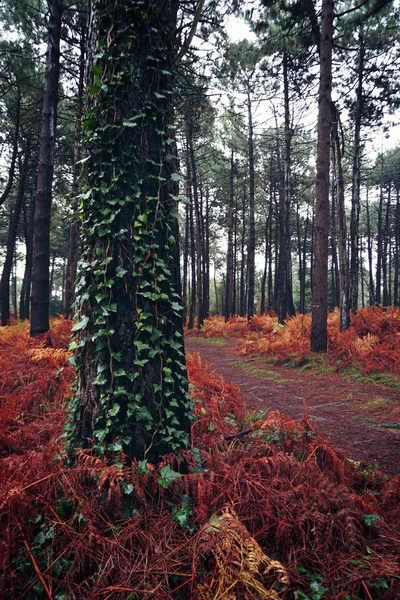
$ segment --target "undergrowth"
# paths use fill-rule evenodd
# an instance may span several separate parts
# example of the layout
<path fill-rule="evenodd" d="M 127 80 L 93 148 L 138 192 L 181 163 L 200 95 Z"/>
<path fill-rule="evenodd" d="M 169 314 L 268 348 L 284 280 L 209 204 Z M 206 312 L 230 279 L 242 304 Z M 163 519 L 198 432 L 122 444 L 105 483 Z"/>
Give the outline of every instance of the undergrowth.
<path fill-rule="evenodd" d="M 65 406 L 73 373 L 68 363 L 67 347 L 70 323 L 62 320 L 53 322 L 51 333 L 40 340 L 29 340 L 27 325 L 0 329 L 0 374 L 2 435 L 0 439 L 0 521 L 2 534 L 0 544 L 0 598 L 93 600 L 97 599 L 290 600 L 321 599 L 330 600 L 394 600 L 399 597 L 400 566 L 398 537 L 400 488 L 399 477 L 387 480 L 377 471 L 369 472 L 346 460 L 320 435 L 306 413 L 300 423 L 276 411 L 247 415 L 239 389 L 221 378 L 196 355 L 187 357 L 196 419 L 192 427 L 192 448 L 177 455 L 165 456 L 160 464 L 129 463 L 121 453 L 112 464 L 80 450 L 74 467 L 65 466 L 62 433 Z"/>
<path fill-rule="evenodd" d="M 278 324 L 278 319 L 274 313 L 254 317 L 248 322 L 242 317 L 233 317 L 226 322 L 222 317 L 212 317 L 206 320 L 202 329 L 187 331 L 187 336 L 238 338 L 237 352 L 243 356 L 261 356 L 270 363 L 297 368 L 316 374 L 325 374 L 335 371 L 345 378 L 362 383 L 374 383 L 394 387 L 400 387 L 400 311 L 398 307 L 389 307 L 384 310 L 378 306 L 360 309 L 355 315 L 351 315 L 351 326 L 347 331 L 339 332 L 339 311 L 334 311 L 328 315 L 328 350 L 325 359 L 310 352 L 311 314 L 303 315 L 299 314 L 292 318 L 288 318 L 285 325 Z"/>

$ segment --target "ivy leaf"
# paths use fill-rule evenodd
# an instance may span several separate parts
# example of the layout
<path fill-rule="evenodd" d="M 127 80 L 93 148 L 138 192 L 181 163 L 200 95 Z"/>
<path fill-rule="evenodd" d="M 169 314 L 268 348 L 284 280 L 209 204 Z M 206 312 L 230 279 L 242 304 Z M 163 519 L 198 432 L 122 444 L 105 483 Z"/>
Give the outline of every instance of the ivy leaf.
<path fill-rule="evenodd" d="M 179 218 L 179 212 L 177 208 L 176 207 L 172 207 L 170 210 L 170 215 L 175 218 Z"/>
<path fill-rule="evenodd" d="M 85 315 L 81 318 L 81 319 L 72 329 L 73 332 L 79 331 L 86 328 L 86 327 L 89 322 L 89 317 Z"/>
<path fill-rule="evenodd" d="M 185 179 L 181 174 L 174 172 L 176 173 L 172 173 L 171 178 L 171 180 L 177 182 L 181 182 L 185 180 Z"/>
<path fill-rule="evenodd" d="M 127 272 L 128 271 L 120 266 L 119 265 L 116 269 L 116 273 L 117 277 L 122 278 Z"/>
<path fill-rule="evenodd" d="M 170 465 L 165 465 L 167 466 L 162 467 L 159 472 L 160 477 L 158 478 L 158 482 L 160 486 L 166 489 L 169 487 L 170 483 L 183 476 L 181 474 L 171 469 Z"/>
<path fill-rule="evenodd" d="M 112 408 L 108 411 L 108 415 L 111 416 L 116 416 L 120 409 L 120 405 L 118 404 L 114 404 Z"/>

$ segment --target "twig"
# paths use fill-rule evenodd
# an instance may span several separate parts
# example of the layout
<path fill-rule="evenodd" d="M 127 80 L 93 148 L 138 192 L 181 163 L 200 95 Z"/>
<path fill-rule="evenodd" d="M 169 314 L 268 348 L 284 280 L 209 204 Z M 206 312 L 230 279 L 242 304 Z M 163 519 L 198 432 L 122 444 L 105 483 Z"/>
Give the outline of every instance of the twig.
<path fill-rule="evenodd" d="M 38 577 L 49 599 L 49 600 L 53 600 L 52 594 L 51 594 L 50 590 L 47 585 L 43 575 L 40 570 L 34 557 L 29 546 L 23 531 L 21 524 L 17 521 L 22 537 L 24 545 Z"/>
<path fill-rule="evenodd" d="M 224 436 L 224 440 L 230 440 L 243 437 L 243 436 L 248 434 L 252 432 L 254 430 L 250 429 L 248 429 L 237 433 Z"/>

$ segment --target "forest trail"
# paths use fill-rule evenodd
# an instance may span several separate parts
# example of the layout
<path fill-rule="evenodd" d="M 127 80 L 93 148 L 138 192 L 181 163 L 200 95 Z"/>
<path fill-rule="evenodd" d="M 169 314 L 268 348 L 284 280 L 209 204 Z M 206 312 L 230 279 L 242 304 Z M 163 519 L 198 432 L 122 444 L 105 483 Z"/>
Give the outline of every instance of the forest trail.
<path fill-rule="evenodd" d="M 210 362 L 217 373 L 230 382 L 240 387 L 244 397 L 246 407 L 251 410 L 279 410 L 298 420 L 302 419 L 306 402 L 309 409 L 310 419 L 327 438 L 349 458 L 367 465 L 377 464 L 382 471 L 390 475 L 400 474 L 400 390 L 379 385 L 358 383 L 345 381 L 336 374 L 322 375 L 313 375 L 294 369 L 273 366 L 258 359 L 239 356 L 233 349 L 235 341 L 230 339 L 223 345 L 214 343 L 208 339 L 187 337 L 185 341 L 187 353 L 200 353 L 202 360 Z"/>

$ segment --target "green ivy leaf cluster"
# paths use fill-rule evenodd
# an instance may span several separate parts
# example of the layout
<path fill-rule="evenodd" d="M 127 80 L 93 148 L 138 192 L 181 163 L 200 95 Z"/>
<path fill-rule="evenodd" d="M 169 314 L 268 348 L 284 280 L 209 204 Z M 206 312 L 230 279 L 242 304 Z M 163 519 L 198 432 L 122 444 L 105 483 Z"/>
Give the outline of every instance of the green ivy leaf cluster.
<path fill-rule="evenodd" d="M 187 446 L 192 415 L 183 347 L 180 298 L 178 291 L 179 255 L 177 244 L 177 205 L 180 176 L 176 171 L 171 103 L 173 86 L 174 36 L 168 9 L 157 15 L 150 5 L 146 13 L 140 0 L 127 0 L 120 6 L 105 0 L 93 1 L 95 29 L 93 35 L 97 42 L 89 89 L 89 111 L 85 122 L 87 156 L 84 163 L 80 204 L 83 249 L 76 299 L 79 319 L 74 328 L 74 362 L 78 373 L 77 393 L 71 404 L 71 417 L 67 427 L 72 447 L 81 446 L 92 447 L 100 457 L 121 451 L 138 458 L 156 456 Z"/>

